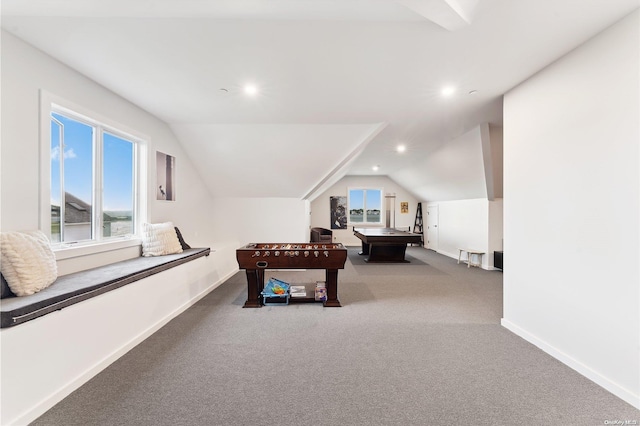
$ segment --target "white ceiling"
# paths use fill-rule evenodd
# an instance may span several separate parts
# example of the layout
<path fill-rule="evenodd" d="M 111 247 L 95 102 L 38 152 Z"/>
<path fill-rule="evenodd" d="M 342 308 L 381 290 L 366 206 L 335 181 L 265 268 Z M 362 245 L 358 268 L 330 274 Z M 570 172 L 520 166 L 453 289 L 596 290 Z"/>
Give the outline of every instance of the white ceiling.
<path fill-rule="evenodd" d="M 2 27 L 168 123 L 214 196 L 314 197 L 319 190 L 346 174 L 403 176 L 437 148 L 482 123 L 502 124 L 502 94 L 639 6 L 640 0 L 144 0 L 1 0 Z M 245 96 L 241 87 L 250 81 L 260 89 L 255 99 Z M 439 91 L 448 84 L 458 87 L 455 95 L 443 98 Z M 405 154 L 395 153 L 395 145 L 402 143 L 408 148 Z M 413 194 L 424 200 L 431 198 L 417 189 Z M 377 173 L 370 167 L 379 164 Z"/>

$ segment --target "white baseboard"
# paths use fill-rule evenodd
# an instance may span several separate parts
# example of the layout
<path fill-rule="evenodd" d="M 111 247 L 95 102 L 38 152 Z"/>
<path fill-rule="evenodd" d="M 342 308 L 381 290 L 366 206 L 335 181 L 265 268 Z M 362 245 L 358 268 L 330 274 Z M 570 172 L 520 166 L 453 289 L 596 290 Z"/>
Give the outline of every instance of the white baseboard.
<path fill-rule="evenodd" d="M 222 277 L 176 309 L 168 315 L 151 326 L 122 346 L 118 348 L 80 375 L 70 381 L 58 390 L 23 413 L 18 417 L 11 420 L 9 425 L 21 425 L 28 424 L 35 420 L 62 400 L 125 354 L 157 331 L 173 319 L 185 311 L 227 280 L 237 273 L 239 269 L 236 268 L 223 277 Z"/>
<path fill-rule="evenodd" d="M 586 365 L 580 362 L 563 352 L 509 321 L 503 318 L 501 321 L 501 325 L 520 337 L 524 339 L 579 373 L 621 399 L 640 410 L 640 395 L 637 395 L 627 389 L 620 386 L 606 377 L 596 372 Z"/>

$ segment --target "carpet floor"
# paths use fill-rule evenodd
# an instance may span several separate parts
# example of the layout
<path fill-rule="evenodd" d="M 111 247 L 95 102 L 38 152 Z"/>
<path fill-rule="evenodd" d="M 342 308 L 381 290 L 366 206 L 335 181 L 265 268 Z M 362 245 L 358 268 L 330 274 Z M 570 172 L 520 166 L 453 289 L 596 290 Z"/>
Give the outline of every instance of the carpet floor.
<path fill-rule="evenodd" d="M 408 247 L 411 264 L 364 265 L 359 261 L 356 248 L 349 248 L 349 261 L 339 273 L 339 297 L 343 308 L 324 308 L 317 303 L 242 309 L 246 296 L 246 279 L 242 270 L 40 417 L 32 425 L 355 425 L 543 425 L 548 424 L 603 425 L 616 420 L 635 420 L 640 424 L 639 411 L 501 326 L 502 308 L 502 273 L 469 268 L 452 259 L 418 247 Z M 324 280 L 324 271 L 270 271 L 266 274 L 295 284 Z"/>

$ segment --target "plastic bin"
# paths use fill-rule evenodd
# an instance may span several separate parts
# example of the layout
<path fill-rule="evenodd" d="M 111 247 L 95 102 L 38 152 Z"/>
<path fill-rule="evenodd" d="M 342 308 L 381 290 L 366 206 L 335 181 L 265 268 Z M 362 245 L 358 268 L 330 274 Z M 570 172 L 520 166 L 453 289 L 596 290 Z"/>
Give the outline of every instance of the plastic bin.
<path fill-rule="evenodd" d="M 263 305 L 268 306 L 288 305 L 290 296 L 290 284 L 275 278 L 270 278 L 261 294 L 263 298 Z M 284 289 L 286 291 L 282 294 L 278 294 L 274 293 L 274 288 L 278 287 L 278 286 Z"/>

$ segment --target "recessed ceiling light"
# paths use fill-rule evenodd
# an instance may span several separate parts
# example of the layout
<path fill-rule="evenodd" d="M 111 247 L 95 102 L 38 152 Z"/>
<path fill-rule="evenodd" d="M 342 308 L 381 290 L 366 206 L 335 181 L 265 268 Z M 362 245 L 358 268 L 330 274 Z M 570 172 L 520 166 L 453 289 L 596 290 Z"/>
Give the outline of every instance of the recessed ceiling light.
<path fill-rule="evenodd" d="M 406 146 L 404 145 L 399 145 L 396 147 L 396 151 L 399 153 L 402 153 L 406 151 Z"/>
<path fill-rule="evenodd" d="M 456 91 L 456 88 L 453 86 L 446 86 L 441 90 L 441 94 L 446 97 L 452 96 Z"/>
<path fill-rule="evenodd" d="M 380 167 L 379 165 L 374 165 L 372 168 L 373 171 L 378 171 Z"/>
<path fill-rule="evenodd" d="M 250 95 L 248 96 L 253 96 L 257 95 L 258 91 L 257 87 L 255 85 L 251 84 L 248 84 L 244 86 L 244 90 L 245 94 Z"/>

